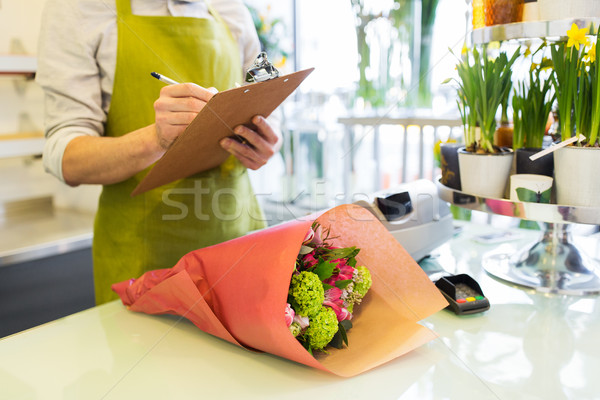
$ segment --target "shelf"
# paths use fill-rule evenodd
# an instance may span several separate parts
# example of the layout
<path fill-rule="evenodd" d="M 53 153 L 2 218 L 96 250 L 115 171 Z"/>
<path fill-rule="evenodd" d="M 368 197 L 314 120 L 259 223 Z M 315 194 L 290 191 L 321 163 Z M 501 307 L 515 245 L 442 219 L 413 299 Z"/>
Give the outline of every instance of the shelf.
<path fill-rule="evenodd" d="M 27 55 L 0 55 L 0 75 L 20 75 L 33 76 L 37 69 L 37 59 L 35 56 Z"/>
<path fill-rule="evenodd" d="M 42 154 L 45 142 L 44 136 L 42 132 L 24 132 L 26 133 L 12 134 L 0 134 L 0 159 L 3 158 L 40 155 Z"/>
<path fill-rule="evenodd" d="M 600 26 L 600 18 L 568 18 L 568 19 L 545 21 L 533 21 L 505 24 L 490 26 L 473 30 L 471 36 L 473 44 L 483 44 L 496 41 L 519 40 L 523 40 L 539 38 L 556 38 L 563 37 L 570 28 L 573 23 L 577 24 L 579 28 L 588 27 L 592 25 L 596 27 Z"/>

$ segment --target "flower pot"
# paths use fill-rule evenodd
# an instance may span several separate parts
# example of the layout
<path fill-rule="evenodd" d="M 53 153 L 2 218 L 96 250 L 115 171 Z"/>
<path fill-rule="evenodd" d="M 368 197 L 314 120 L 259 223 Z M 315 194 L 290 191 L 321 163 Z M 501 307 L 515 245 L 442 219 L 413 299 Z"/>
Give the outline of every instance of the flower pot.
<path fill-rule="evenodd" d="M 524 0 L 485 0 L 485 22 L 486 26 L 518 22 L 522 21 L 523 8 Z"/>
<path fill-rule="evenodd" d="M 504 152 L 492 154 L 480 154 L 467 152 L 463 147 L 458 152 L 461 184 L 463 192 L 478 196 L 493 198 L 503 198 L 507 187 L 514 154 L 511 149 L 504 148 Z"/>
<path fill-rule="evenodd" d="M 528 1 L 526 0 L 524 4 L 522 22 L 539 21 L 539 0 Z"/>
<path fill-rule="evenodd" d="M 534 161 L 529 160 L 530 156 L 542 150 L 541 148 L 520 148 L 515 150 L 516 166 L 516 174 L 528 174 L 545 175 L 551 177 L 553 176 L 554 168 L 554 159 L 552 154 L 548 154 Z"/>
<path fill-rule="evenodd" d="M 440 146 L 440 160 L 442 176 L 440 182 L 446 186 L 457 190 L 461 190 L 461 184 L 458 157 L 458 149 L 465 146 L 464 145 L 455 143 L 442 143 Z"/>
<path fill-rule="evenodd" d="M 597 175 L 600 170 L 600 148 L 596 148 L 567 146 L 554 152 L 555 176 L 555 182 L 557 199 L 557 203 L 563 205 L 594 207 L 600 207 L 600 186 L 598 183 Z"/>
<path fill-rule="evenodd" d="M 557 20 L 569 18 L 596 17 L 600 17 L 600 2 L 596 0 L 571 0 L 567 1 L 561 0 L 538 0 L 538 9 L 540 20 L 550 21 L 551 20 Z"/>

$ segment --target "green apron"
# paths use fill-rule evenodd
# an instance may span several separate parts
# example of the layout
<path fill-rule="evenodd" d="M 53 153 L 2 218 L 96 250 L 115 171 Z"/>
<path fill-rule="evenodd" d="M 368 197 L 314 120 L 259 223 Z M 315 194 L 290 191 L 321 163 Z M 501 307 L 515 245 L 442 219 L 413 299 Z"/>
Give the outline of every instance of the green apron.
<path fill-rule="evenodd" d="M 145 175 L 148 169 L 123 182 L 103 187 L 95 222 L 93 245 L 93 256 L 96 303 L 101 304 L 119 297 L 109 288 L 114 283 L 138 277 L 147 270 L 172 267 L 187 252 L 241 236 L 251 230 L 264 228 L 264 219 L 253 192 L 246 170 L 233 156 L 219 167 L 161 187 L 132 198 L 130 194 Z M 227 26 L 216 12 L 208 7 L 213 18 L 201 19 L 184 17 L 138 16 L 131 13 L 130 0 L 117 0 L 118 48 L 112 100 L 105 129 L 106 136 L 119 136 L 155 122 L 153 104 L 164 84 L 149 76 L 151 71 L 157 71 L 182 82 L 193 82 L 205 87 L 216 87 L 219 91 L 230 88 L 243 78 L 238 47 Z"/>

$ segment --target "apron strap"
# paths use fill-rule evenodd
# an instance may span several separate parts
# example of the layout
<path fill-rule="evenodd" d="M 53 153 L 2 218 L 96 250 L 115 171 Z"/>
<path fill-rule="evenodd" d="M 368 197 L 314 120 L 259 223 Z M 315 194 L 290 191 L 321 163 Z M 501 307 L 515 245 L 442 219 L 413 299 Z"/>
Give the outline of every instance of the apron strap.
<path fill-rule="evenodd" d="M 127 16 L 132 15 L 131 2 L 131 0 L 116 0 L 117 17 L 118 16 Z"/>

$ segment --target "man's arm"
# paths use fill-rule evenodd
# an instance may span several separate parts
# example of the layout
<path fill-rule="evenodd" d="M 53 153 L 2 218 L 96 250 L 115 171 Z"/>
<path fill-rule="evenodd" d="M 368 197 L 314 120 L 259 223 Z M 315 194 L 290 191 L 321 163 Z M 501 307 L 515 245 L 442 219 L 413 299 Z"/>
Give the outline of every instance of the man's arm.
<path fill-rule="evenodd" d="M 155 117 L 156 123 L 136 130 L 120 137 L 109 137 L 79 136 L 70 141 L 65 150 L 62 162 L 62 170 L 64 179 L 67 184 L 74 186 L 81 184 L 113 184 L 127 179 L 151 165 L 158 160 L 216 92 L 214 88 L 206 89 L 191 83 L 177 84 L 162 87 L 159 99 L 154 103 Z"/>

